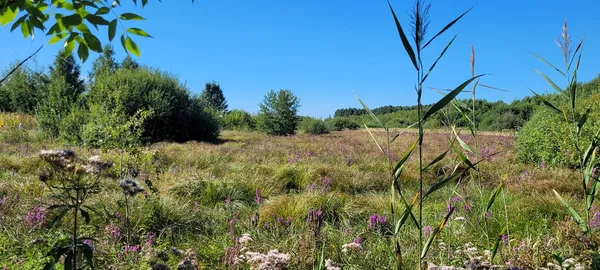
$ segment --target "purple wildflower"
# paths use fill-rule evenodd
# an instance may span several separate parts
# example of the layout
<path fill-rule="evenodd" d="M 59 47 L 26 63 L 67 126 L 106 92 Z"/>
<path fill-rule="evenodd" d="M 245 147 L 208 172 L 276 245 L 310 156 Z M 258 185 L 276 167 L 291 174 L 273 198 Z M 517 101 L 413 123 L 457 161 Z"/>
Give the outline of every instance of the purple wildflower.
<path fill-rule="evenodd" d="M 458 196 L 453 197 L 452 202 L 455 203 L 459 201 L 460 201 L 461 197 L 460 199 L 460 196 L 456 195 Z"/>
<path fill-rule="evenodd" d="M 546 163 L 542 161 L 539 165 L 539 167 L 543 169 L 546 168 Z"/>
<path fill-rule="evenodd" d="M 257 204 L 261 205 L 259 204 L 261 204 L 261 199 L 260 192 L 258 188 L 256 188 L 255 195 L 256 193 L 255 197 L 256 195 L 256 200 Z"/>
<path fill-rule="evenodd" d="M 361 238 L 359 237 L 357 237 L 352 241 L 356 244 L 360 244 L 361 242 Z"/>
<path fill-rule="evenodd" d="M 322 179 L 321 177 L 322 191 L 324 193 L 328 192 L 329 188 L 331 184 L 331 179 L 327 178 L 328 177 L 323 177 Z"/>
<path fill-rule="evenodd" d="M 506 234 L 502 234 L 501 238 L 503 243 L 504 243 L 504 245 L 508 244 L 508 238 Z"/>
<path fill-rule="evenodd" d="M 38 206 L 39 205 L 35 205 L 32 209 L 28 211 L 25 221 L 27 227 L 32 228 L 37 228 L 43 225 L 45 221 L 45 210 Z"/>
<path fill-rule="evenodd" d="M 121 233 L 119 227 L 116 226 L 112 224 L 108 224 L 105 229 L 110 239 L 116 242 L 117 240 L 118 242 L 121 238 Z"/>
<path fill-rule="evenodd" d="M 147 233 L 147 236 L 148 238 L 146 242 L 149 246 L 152 246 L 154 241 L 153 242 L 155 235 L 154 233 L 150 231 L 150 232 Z"/>
<path fill-rule="evenodd" d="M 433 233 L 433 227 L 431 226 L 427 226 L 424 228 L 423 235 L 426 238 L 428 238 L 431 233 Z"/>
<path fill-rule="evenodd" d="M 231 201 L 230 194 L 228 194 L 226 200 L 225 199 L 226 206 L 229 206 Z"/>
<path fill-rule="evenodd" d="M 377 224 L 378 216 L 376 214 L 372 214 L 374 215 L 370 216 L 369 221 L 369 226 L 368 224 L 369 229 L 373 229 Z"/>
<path fill-rule="evenodd" d="M 463 209 L 466 210 L 464 211 L 468 213 L 470 212 L 472 207 L 471 206 L 471 201 L 469 200 L 463 207 Z"/>

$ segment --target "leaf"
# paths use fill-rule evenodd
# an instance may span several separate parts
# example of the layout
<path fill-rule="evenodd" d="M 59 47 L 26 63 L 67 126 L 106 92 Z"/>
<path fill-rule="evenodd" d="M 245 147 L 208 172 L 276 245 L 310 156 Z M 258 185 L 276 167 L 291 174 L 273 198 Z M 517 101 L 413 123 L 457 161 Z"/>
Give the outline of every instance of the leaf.
<path fill-rule="evenodd" d="M 467 169 L 463 169 L 457 172 L 454 172 L 453 174 L 446 178 L 431 186 L 428 190 L 424 195 L 423 197 L 425 198 L 429 195 L 445 186 L 446 185 L 452 182 L 456 181 L 465 174 L 468 170 L 468 167 Z"/>
<path fill-rule="evenodd" d="M 81 249 L 88 264 L 89 265 L 93 268 L 93 248 L 89 245 L 84 243 L 83 245 L 82 243 Z"/>
<path fill-rule="evenodd" d="M 81 15 L 74 13 L 76 14 L 74 14 L 60 18 L 60 19 L 62 23 L 65 27 L 74 26 L 75 26 L 79 25 L 83 23 L 83 19 L 82 19 Z"/>
<path fill-rule="evenodd" d="M 75 43 L 74 40 L 69 38 L 70 39 L 65 40 L 64 47 L 66 56 L 70 56 L 72 53 L 75 47 Z"/>
<path fill-rule="evenodd" d="M 111 10 L 107 7 L 102 7 L 98 9 L 95 13 L 95 15 L 105 15 L 109 13 L 110 11 Z"/>
<path fill-rule="evenodd" d="M 63 34 L 59 34 L 55 36 L 48 41 L 48 44 L 52 44 L 56 43 L 65 38 L 68 34 L 66 33 L 61 33 Z"/>
<path fill-rule="evenodd" d="M 109 41 L 112 41 L 114 38 L 116 34 L 117 20 L 116 18 L 109 23 L 108 32 Z"/>
<path fill-rule="evenodd" d="M 368 107 L 353 91 L 353 95 L 354 94 L 356 98 L 362 106 L 368 113 L 374 121 L 376 121 L 379 126 L 385 129 L 387 129 L 386 127 L 381 121 Z"/>
<path fill-rule="evenodd" d="M 120 15 L 119 18 L 123 20 L 144 20 L 146 19 L 136 14 L 132 13 L 124 13 Z"/>
<path fill-rule="evenodd" d="M 490 197 L 487 204 L 485 213 L 489 212 L 489 211 L 493 204 L 496 198 L 499 194 L 503 186 L 504 182 L 507 178 L 507 174 L 506 173 L 498 186 Z"/>
<path fill-rule="evenodd" d="M 28 21 L 26 21 L 21 24 L 21 31 L 24 37 L 25 38 L 26 38 L 30 35 L 32 30 L 31 23 Z"/>
<path fill-rule="evenodd" d="M 435 38 L 436 38 L 442 34 L 447 30 L 459 20 L 464 16 L 471 10 L 474 8 L 472 7 L 466 11 L 454 20 L 452 21 L 447 25 L 439 32 L 426 43 L 423 47 L 424 50 Z"/>
<path fill-rule="evenodd" d="M 100 40 L 94 35 L 90 33 L 84 33 L 83 35 L 86 43 L 89 48 L 94 51 L 97 52 L 101 53 L 103 50 L 102 51 L 102 46 Z"/>
<path fill-rule="evenodd" d="M 398 221 L 395 227 L 394 234 L 395 235 L 397 235 L 399 231 L 404 224 L 408 218 L 408 217 L 412 215 L 412 209 L 418 200 L 420 195 L 421 194 L 417 192 L 417 193 L 413 198 L 411 202 L 405 209 L 401 217 Z M 417 227 L 419 227 L 418 223 L 416 222 Z"/>
<path fill-rule="evenodd" d="M 497 253 L 498 248 L 503 236 L 507 229 L 507 226 L 509 225 L 506 225 L 498 236 L 495 243 L 494 244 L 492 248 L 492 254 L 491 252 L 490 262 L 493 262 L 493 260 L 495 256 Z"/>
<path fill-rule="evenodd" d="M 425 244 L 421 253 L 421 257 L 419 258 L 423 259 L 427 254 L 430 247 L 433 242 L 441 232 L 447 222 L 449 218 L 452 214 L 454 212 L 455 208 L 454 207 L 450 209 L 450 210 L 435 229 Z"/>
<path fill-rule="evenodd" d="M 403 267 L 403 263 L 402 254 L 400 246 L 398 239 L 396 239 L 394 240 L 395 244 L 396 264 L 396 269 L 404 269 Z"/>
<path fill-rule="evenodd" d="M 536 68 L 533 69 L 548 82 L 557 92 L 561 93 L 564 91 L 557 85 L 549 78 L 543 73 Z"/>
<path fill-rule="evenodd" d="M 549 66 L 553 68 L 558 72 L 564 76 L 567 77 L 567 75 L 557 68 L 551 64 L 541 57 L 531 52 L 528 53 L 530 53 L 535 56 L 535 57 Z"/>
<path fill-rule="evenodd" d="M 561 197 L 557 191 L 553 189 L 553 191 L 561 203 L 566 207 L 568 211 L 575 221 L 579 224 L 581 228 L 583 233 L 587 233 L 588 232 L 588 228 L 586 223 L 578 213 Z"/>
<path fill-rule="evenodd" d="M 82 62 L 83 63 L 85 63 L 88 58 L 89 54 L 88 46 L 85 45 L 87 44 L 81 43 L 80 42 L 78 49 L 78 55 Z"/>
<path fill-rule="evenodd" d="M 419 71 L 419 67 L 417 63 L 414 51 L 407 38 L 405 34 L 391 5 L 392 4 L 388 1 L 388 5 L 391 11 L 400 37 L 403 45 L 413 64 L 417 71 L 418 69 Z"/>
<path fill-rule="evenodd" d="M 61 210 L 48 224 L 48 228 L 52 228 L 63 219 L 66 214 L 67 214 L 69 210 L 70 209 L 66 207 L 62 209 Z"/>
<path fill-rule="evenodd" d="M 584 43 L 584 39 L 582 39 L 576 48 L 576 49 L 573 54 L 573 57 L 570 62 L 568 66 L 568 69 L 571 69 L 571 66 L 574 60 L 577 55 L 577 54 L 582 47 L 583 43 Z M 578 56 L 581 57 L 581 54 Z"/>
<path fill-rule="evenodd" d="M 62 23 L 61 24 L 59 20 L 58 22 L 53 25 L 48 31 L 46 34 L 47 36 L 50 35 L 54 35 L 59 34 L 65 31 L 66 29 Z"/>
<path fill-rule="evenodd" d="M 139 48 L 135 42 L 129 37 L 127 37 L 124 41 L 124 45 L 127 51 L 139 57 L 141 56 L 141 54 Z M 123 43 L 123 40 L 122 41 Z"/>
<path fill-rule="evenodd" d="M 438 62 L 443 56 L 447 50 L 453 42 L 457 36 L 458 35 L 455 35 L 446 46 L 436 60 L 429 69 L 428 71 L 421 81 L 421 83 L 424 83 Z"/>
<path fill-rule="evenodd" d="M 563 112 L 549 102 L 544 98 L 535 92 L 530 88 L 528 87 L 530 90 L 532 92 L 548 107 L 552 109 L 555 112 L 561 114 L 563 114 Z"/>
<path fill-rule="evenodd" d="M 371 132 L 369 128 L 368 128 L 366 124 L 364 125 L 366 129 L 370 135 L 373 140 L 376 144 L 382 153 L 385 155 L 385 152 L 381 145 L 377 141 L 374 136 Z"/>
<path fill-rule="evenodd" d="M 461 139 L 454 126 L 452 126 L 452 129 L 456 139 L 457 139 L 462 148 L 471 153 L 473 153 L 473 152 L 469 146 Z"/>
<path fill-rule="evenodd" d="M 404 164 L 408 159 L 415 148 L 419 140 L 416 140 L 411 146 L 400 159 L 396 164 L 393 170 L 393 172 L 396 180 L 397 179 L 398 179 L 402 170 Z"/>
<path fill-rule="evenodd" d="M 424 171 L 438 162 L 444 159 L 446 155 L 449 151 L 451 149 L 448 149 L 433 160 L 427 165 L 423 168 L 423 172 Z"/>
<path fill-rule="evenodd" d="M 12 32 L 22 24 L 29 15 L 27 14 L 25 14 L 15 21 L 11 27 L 11 29 L 10 31 Z"/>
<path fill-rule="evenodd" d="M 15 19 L 19 12 L 19 10 L 16 4 L 17 3 L 14 3 L 7 6 L 2 9 L 0 9 L 0 23 L 3 27 L 4 26 L 11 22 Z"/>
<path fill-rule="evenodd" d="M 151 36 L 143 30 L 138 28 L 130 28 L 126 30 L 128 31 L 127 32 L 140 36 L 154 38 Z"/>
<path fill-rule="evenodd" d="M 144 7 L 148 4 L 148 0 L 142 0 L 142 7 Z"/>
<path fill-rule="evenodd" d="M 478 78 L 485 75 L 482 74 L 471 78 L 466 81 L 453 90 L 436 103 L 430 107 L 430 108 L 425 114 L 422 121 L 424 122 L 432 115 L 436 112 L 440 110 L 452 101 L 463 89 L 473 81 Z"/>
<path fill-rule="evenodd" d="M 455 151 L 455 152 L 459 158 L 460 158 L 462 162 L 470 168 L 477 170 L 479 169 L 475 168 L 471 161 L 457 148 L 455 144 L 451 141 L 451 144 Z"/>
<path fill-rule="evenodd" d="M 84 18 L 92 24 L 95 25 L 108 25 L 109 23 L 107 20 L 100 16 L 89 14 Z"/>

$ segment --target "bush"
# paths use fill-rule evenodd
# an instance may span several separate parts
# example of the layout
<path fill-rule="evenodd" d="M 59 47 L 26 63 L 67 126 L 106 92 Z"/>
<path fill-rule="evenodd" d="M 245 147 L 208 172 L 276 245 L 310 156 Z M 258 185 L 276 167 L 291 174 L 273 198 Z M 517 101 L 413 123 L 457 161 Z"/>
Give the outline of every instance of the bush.
<path fill-rule="evenodd" d="M 565 121 L 562 115 L 555 113 L 544 107 L 539 107 L 534 114 L 530 121 L 528 121 L 518 133 L 516 144 L 517 148 L 517 157 L 521 162 L 537 164 L 543 162 L 547 165 L 554 166 L 560 166 L 575 167 L 578 163 L 577 151 L 574 147 L 571 129 Z M 600 127 L 600 108 L 596 105 L 600 103 L 600 94 L 595 94 L 588 98 L 581 99 L 578 108 L 591 108 L 587 124 L 583 127 L 580 143 L 581 147 L 587 147 L 593 135 Z"/>
<path fill-rule="evenodd" d="M 304 118 L 299 124 L 299 129 L 302 133 L 315 135 L 326 134 L 330 132 L 328 127 L 323 120 L 311 118 Z"/>
<path fill-rule="evenodd" d="M 354 130 L 359 129 L 360 125 L 356 122 L 352 120 L 345 117 L 335 117 L 329 121 L 330 128 L 331 130 L 340 131 L 345 129 Z"/>
<path fill-rule="evenodd" d="M 213 112 L 203 107 L 196 98 L 191 97 L 189 92 L 175 77 L 159 71 L 144 68 L 136 69 L 118 69 L 115 73 L 105 76 L 98 76 L 92 86 L 87 99 L 90 108 L 95 108 L 97 114 L 106 114 L 105 116 L 97 115 L 107 121 L 101 122 L 91 116 L 86 128 L 87 138 L 94 138 L 103 134 L 93 134 L 93 132 L 103 132 L 104 126 L 109 124 L 116 119 L 127 119 L 142 111 L 147 111 L 153 113 L 144 122 L 142 126 L 143 131 L 141 137 L 143 142 L 150 143 L 162 141 L 169 141 L 182 142 L 191 140 L 208 141 L 216 139 L 219 134 L 218 122 Z M 95 114 L 92 109 L 91 114 Z"/>
<path fill-rule="evenodd" d="M 221 121 L 221 128 L 229 130 L 251 130 L 255 129 L 256 125 L 255 121 L 249 113 L 245 111 L 241 110 L 233 110 L 224 115 Z"/>
<path fill-rule="evenodd" d="M 260 111 L 257 123 L 260 130 L 272 135 L 288 135 L 295 134 L 299 122 L 299 118 L 297 115 L 297 110 L 299 106 L 299 99 L 288 89 L 282 89 L 277 92 L 270 90 L 259 105 L 260 107 Z"/>

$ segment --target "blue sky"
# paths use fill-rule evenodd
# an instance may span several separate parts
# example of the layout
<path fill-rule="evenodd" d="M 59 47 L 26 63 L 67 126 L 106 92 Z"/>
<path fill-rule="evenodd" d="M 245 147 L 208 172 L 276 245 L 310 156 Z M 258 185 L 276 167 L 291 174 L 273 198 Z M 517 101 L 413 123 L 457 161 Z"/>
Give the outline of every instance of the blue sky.
<path fill-rule="evenodd" d="M 122 11 L 135 12 L 145 17 L 146 21 L 124 22 L 129 27 L 141 27 L 155 38 L 134 38 L 143 52 L 139 62 L 176 74 L 194 92 L 201 91 L 205 82 L 215 80 L 221 84 L 230 109 L 238 108 L 257 113 L 258 104 L 270 89 L 290 88 L 301 100 L 300 114 L 321 117 L 332 115 L 337 108 L 360 107 L 351 89 L 371 107 L 390 105 L 412 105 L 416 103 L 415 72 L 402 46 L 386 1 L 378 0 L 198 0 L 192 5 L 191 1 L 153 1 L 143 9 L 125 1 Z M 504 1 L 446 0 L 433 0 L 428 38 L 469 7 L 474 6 L 473 10 L 456 25 L 435 41 L 424 53 L 425 66 L 429 66 L 453 35 L 459 34 L 456 40 L 429 78 L 426 87 L 453 88 L 470 76 L 470 46 L 476 49 L 476 73 L 493 74 L 483 78 L 482 83 L 513 91 L 509 93 L 480 88 L 478 97 L 492 101 L 499 100 L 510 101 L 530 94 L 527 85 L 539 92 L 551 91 L 543 79 L 532 69 L 535 65 L 563 86 L 565 81 L 527 52 L 532 51 L 561 67 L 562 56 L 554 41 L 560 34 L 563 21 L 567 18 L 573 41 L 578 42 L 585 34 L 586 40 L 579 78 L 582 82 L 591 80 L 600 73 L 594 66 L 600 56 L 600 36 L 596 30 L 600 28 L 600 22 L 597 18 L 600 2 L 592 0 L 579 1 L 575 4 L 553 0 Z M 4 66 L 17 59 L 22 59 L 50 39 L 38 32 L 35 39 L 24 39 L 18 30 L 10 34 L 8 26 L 0 29 L 0 65 Z M 405 29 L 409 29 L 409 15 L 413 0 L 391 0 L 392 5 Z M 38 64 L 49 65 L 61 45 L 45 45 L 37 58 Z M 423 103 L 434 103 L 441 95 L 427 88 L 423 97 Z M 120 60 L 125 54 L 117 38 L 113 42 Z M 106 28 L 101 28 L 100 37 L 107 43 Z M 87 72 L 95 54 L 82 66 Z"/>

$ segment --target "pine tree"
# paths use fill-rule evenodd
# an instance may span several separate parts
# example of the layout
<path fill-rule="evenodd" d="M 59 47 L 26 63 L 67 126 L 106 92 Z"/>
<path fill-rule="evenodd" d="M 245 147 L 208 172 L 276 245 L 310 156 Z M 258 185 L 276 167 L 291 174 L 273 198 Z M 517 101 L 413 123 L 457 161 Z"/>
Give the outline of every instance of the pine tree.
<path fill-rule="evenodd" d="M 213 81 L 214 82 L 206 82 L 205 87 L 200 96 L 200 100 L 207 106 L 211 107 L 220 112 L 223 113 L 227 112 L 227 108 L 228 106 L 226 102 L 225 98 L 219 84 Z"/>

